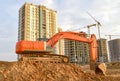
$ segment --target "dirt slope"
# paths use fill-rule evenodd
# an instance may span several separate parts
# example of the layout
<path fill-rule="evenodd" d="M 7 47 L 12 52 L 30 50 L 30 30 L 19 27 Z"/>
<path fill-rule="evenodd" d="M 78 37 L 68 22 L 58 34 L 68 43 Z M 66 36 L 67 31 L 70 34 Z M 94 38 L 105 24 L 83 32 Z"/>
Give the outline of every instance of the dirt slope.
<path fill-rule="evenodd" d="M 113 62 L 111 63 L 107 63 L 108 69 L 120 69 L 120 62 Z"/>
<path fill-rule="evenodd" d="M 106 76 L 102 76 L 96 75 L 93 73 L 87 73 L 83 72 L 79 66 L 72 64 L 64 64 L 56 63 L 58 64 L 54 63 L 42 63 L 26 62 L 0 62 L 0 81 L 107 81 L 105 80 L 110 81 L 119 81 L 120 79 L 119 77 Z"/>

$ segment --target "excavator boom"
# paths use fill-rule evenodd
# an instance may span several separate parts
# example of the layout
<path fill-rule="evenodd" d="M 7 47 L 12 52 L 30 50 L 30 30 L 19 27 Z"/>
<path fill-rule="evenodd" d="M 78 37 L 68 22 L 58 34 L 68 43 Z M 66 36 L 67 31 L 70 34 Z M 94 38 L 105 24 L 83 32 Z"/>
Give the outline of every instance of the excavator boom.
<path fill-rule="evenodd" d="M 71 32 L 62 32 L 58 33 L 48 40 L 47 45 L 48 46 L 54 47 L 59 40 L 61 39 L 65 39 L 76 40 L 76 41 L 88 43 L 90 46 L 90 56 L 91 62 L 94 62 L 94 64 L 97 60 L 97 42 L 96 38 L 94 34 L 91 35 L 91 38 L 87 38 L 85 37 L 85 33 L 81 33 Z"/>

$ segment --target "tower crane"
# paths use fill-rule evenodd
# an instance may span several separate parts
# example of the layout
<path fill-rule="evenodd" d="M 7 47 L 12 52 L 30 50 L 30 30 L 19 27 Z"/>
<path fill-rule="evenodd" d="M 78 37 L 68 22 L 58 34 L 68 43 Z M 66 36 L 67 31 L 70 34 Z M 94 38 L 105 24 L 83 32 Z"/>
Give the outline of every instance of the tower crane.
<path fill-rule="evenodd" d="M 92 25 L 87 25 L 89 37 L 90 37 L 90 28 L 94 26 L 96 26 L 96 24 L 90 24 Z"/>
<path fill-rule="evenodd" d="M 101 38 L 100 31 L 100 29 L 101 23 L 97 20 L 88 12 L 86 13 L 96 22 L 98 29 L 98 34 L 100 40 Z M 102 52 L 101 44 L 101 40 L 100 41 L 99 48 L 101 53 L 100 56 L 101 58 L 102 56 L 102 59 L 99 58 L 99 62 L 101 60 L 103 62 L 103 57 Z"/>
<path fill-rule="evenodd" d="M 90 24 L 86 26 L 81 28 L 71 29 L 67 31 L 73 31 L 80 30 L 86 28 L 88 28 L 88 34 L 90 38 L 90 28 L 97 25 L 98 24 Z"/>
<path fill-rule="evenodd" d="M 99 39 L 101 38 L 100 33 L 100 29 L 101 23 L 97 20 L 88 12 L 86 13 L 96 22 L 98 27 L 98 31 Z"/>
<path fill-rule="evenodd" d="M 120 36 L 120 35 L 112 35 L 108 34 L 110 35 L 104 35 L 109 37 L 109 40 L 111 40 L 111 37 L 114 36 Z"/>

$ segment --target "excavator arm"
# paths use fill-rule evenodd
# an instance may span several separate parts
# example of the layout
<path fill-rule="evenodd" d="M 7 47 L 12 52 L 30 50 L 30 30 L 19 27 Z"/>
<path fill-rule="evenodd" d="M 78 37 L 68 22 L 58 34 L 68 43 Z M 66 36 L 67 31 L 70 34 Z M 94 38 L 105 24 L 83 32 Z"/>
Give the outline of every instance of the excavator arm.
<path fill-rule="evenodd" d="M 47 46 L 49 46 L 54 47 L 60 39 L 66 39 L 75 40 L 81 42 L 88 43 L 90 47 L 90 68 L 93 69 L 94 69 L 94 66 L 97 61 L 97 43 L 96 36 L 93 34 L 92 33 L 91 38 L 89 38 L 85 37 L 85 33 L 81 33 L 71 32 L 61 32 L 56 34 L 47 41 Z"/>
<path fill-rule="evenodd" d="M 47 41 L 47 45 L 51 45 L 53 48 L 55 46 L 57 42 L 61 39 L 67 39 L 74 40 L 87 43 L 91 43 L 93 41 L 90 39 L 83 36 L 86 34 L 82 33 L 70 32 L 61 32 L 56 34 Z"/>
<path fill-rule="evenodd" d="M 92 33 L 91 38 L 89 38 L 85 37 L 85 33 L 81 33 L 71 32 L 61 32 L 54 35 L 54 36 L 47 41 L 47 46 L 51 46 L 53 48 L 60 39 L 66 39 L 75 40 L 81 42 L 88 43 L 90 48 L 90 69 L 95 71 L 96 74 L 105 75 L 106 70 L 106 66 L 105 63 L 99 63 L 97 62 L 98 54 L 97 56 L 98 52 L 97 54 L 98 49 L 97 51 L 98 47 L 97 40 L 95 35 L 93 34 Z"/>

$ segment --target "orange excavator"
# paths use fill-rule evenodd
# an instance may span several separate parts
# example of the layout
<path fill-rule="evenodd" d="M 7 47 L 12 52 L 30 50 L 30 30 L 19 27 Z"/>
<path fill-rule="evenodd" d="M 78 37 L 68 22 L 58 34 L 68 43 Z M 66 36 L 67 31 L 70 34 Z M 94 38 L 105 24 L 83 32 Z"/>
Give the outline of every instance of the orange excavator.
<path fill-rule="evenodd" d="M 32 61 L 47 62 L 61 63 L 64 62 L 62 63 L 67 63 L 69 62 L 69 58 L 68 57 L 63 55 L 53 54 L 51 49 L 54 48 L 57 43 L 60 39 L 66 39 L 75 40 L 81 42 L 88 43 L 90 47 L 90 69 L 95 71 L 95 73 L 105 75 L 106 68 L 105 63 L 98 63 L 97 60 L 98 56 L 97 49 L 98 49 L 96 37 L 93 33 L 90 38 L 84 37 L 85 33 L 73 32 L 61 32 L 56 34 L 47 41 L 42 40 L 40 41 L 28 41 L 26 40 L 18 41 L 16 45 L 16 53 L 21 55 L 20 60 L 26 61 L 30 60 Z"/>

